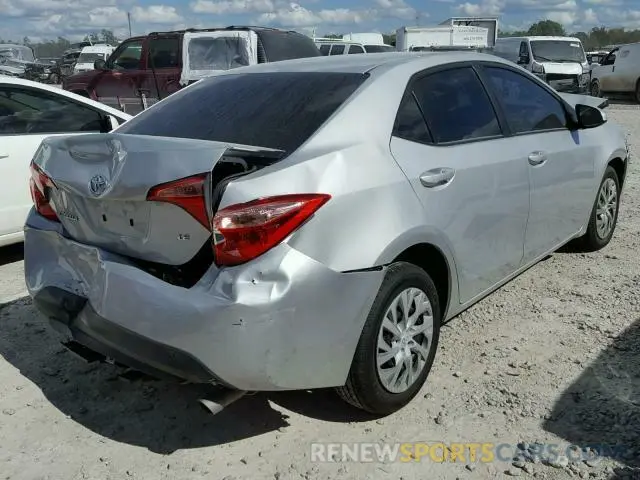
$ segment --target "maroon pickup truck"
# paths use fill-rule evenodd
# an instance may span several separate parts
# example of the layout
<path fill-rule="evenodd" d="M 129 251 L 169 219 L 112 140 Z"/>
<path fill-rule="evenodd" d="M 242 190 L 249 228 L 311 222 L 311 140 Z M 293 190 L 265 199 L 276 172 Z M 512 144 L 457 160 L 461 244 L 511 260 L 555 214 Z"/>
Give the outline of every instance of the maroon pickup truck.
<path fill-rule="evenodd" d="M 143 36 L 129 38 L 120 44 L 106 61 L 96 60 L 95 70 L 66 77 L 62 85 L 64 89 L 96 100 L 134 115 L 154 103 L 174 93 L 183 87 L 218 70 L 226 70 L 242 66 L 298 58 L 320 56 L 320 52 L 311 38 L 296 32 L 263 27 L 232 26 L 224 28 L 158 32 Z"/>

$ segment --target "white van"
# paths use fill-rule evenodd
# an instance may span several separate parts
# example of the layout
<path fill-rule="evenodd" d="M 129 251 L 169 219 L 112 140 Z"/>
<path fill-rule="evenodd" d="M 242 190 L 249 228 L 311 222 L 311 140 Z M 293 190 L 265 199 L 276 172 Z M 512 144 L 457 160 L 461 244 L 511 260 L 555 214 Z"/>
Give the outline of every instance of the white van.
<path fill-rule="evenodd" d="M 353 54 L 372 53 L 394 52 L 395 48 L 392 46 L 384 44 L 365 44 L 357 42 L 345 41 L 339 39 L 323 38 L 314 38 L 314 42 L 324 56 L 331 55 Z"/>
<path fill-rule="evenodd" d="M 80 54 L 77 58 L 73 73 L 77 73 L 94 70 L 94 62 L 100 59 L 105 61 L 111 54 L 115 50 L 115 46 L 107 44 L 94 44 L 96 45 L 87 46 L 82 49 Z"/>
<path fill-rule="evenodd" d="M 591 94 L 594 96 L 600 96 L 604 93 L 629 94 L 633 94 L 636 101 L 640 104 L 640 43 L 617 46 L 597 64 L 592 65 L 591 80 Z"/>
<path fill-rule="evenodd" d="M 571 93 L 584 93 L 588 91 L 589 83 L 589 65 L 581 42 L 578 38 L 570 37 L 540 36 L 533 36 L 529 37 L 515 37 L 497 38 L 493 54 L 512 61 L 541 78 L 557 91 Z"/>

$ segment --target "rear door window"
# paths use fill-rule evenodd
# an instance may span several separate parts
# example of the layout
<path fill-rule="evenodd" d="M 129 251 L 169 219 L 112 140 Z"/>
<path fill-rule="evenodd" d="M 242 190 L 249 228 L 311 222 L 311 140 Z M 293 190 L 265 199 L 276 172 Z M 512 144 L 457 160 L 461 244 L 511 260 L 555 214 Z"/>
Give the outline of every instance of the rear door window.
<path fill-rule="evenodd" d="M 393 135 L 406 140 L 422 143 L 432 143 L 433 139 L 427 127 L 427 125 L 413 93 L 408 91 L 404 96 L 398 111 L 395 123 Z"/>
<path fill-rule="evenodd" d="M 271 72 L 262 73 L 222 75 L 204 79 L 184 90 L 170 96 L 149 110 L 141 113 L 119 128 L 118 133 L 198 139 L 225 142 L 279 149 L 291 153 L 303 143 L 347 100 L 366 79 L 367 75 L 350 73 L 302 72 Z"/>
<path fill-rule="evenodd" d="M 500 136 L 502 132 L 492 104 L 474 70 L 470 67 L 464 67 L 445 70 L 425 76 L 414 82 L 412 87 L 436 143 L 448 143 Z"/>
<path fill-rule="evenodd" d="M 340 55 L 344 54 L 345 46 L 346 45 L 333 45 L 330 52 L 330 55 Z"/>
<path fill-rule="evenodd" d="M 348 54 L 358 54 L 365 53 L 364 49 L 361 46 L 357 45 L 352 45 L 349 47 Z"/>
<path fill-rule="evenodd" d="M 326 56 L 327 54 L 328 56 L 331 46 L 332 45 L 325 44 L 323 45 L 321 45 L 319 49 L 321 54 Z"/>
<path fill-rule="evenodd" d="M 180 68 L 180 54 L 181 42 L 179 37 L 175 36 L 176 37 L 155 38 L 151 38 L 149 42 L 149 47 L 147 57 L 147 67 L 156 69 L 171 68 Z"/>

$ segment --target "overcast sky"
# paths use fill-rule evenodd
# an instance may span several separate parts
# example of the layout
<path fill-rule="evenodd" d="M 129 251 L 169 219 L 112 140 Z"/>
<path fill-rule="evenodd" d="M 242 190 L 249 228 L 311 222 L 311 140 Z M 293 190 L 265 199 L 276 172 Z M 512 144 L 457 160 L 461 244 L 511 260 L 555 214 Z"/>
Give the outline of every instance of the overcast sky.
<path fill-rule="evenodd" d="M 640 28 L 640 0 L 471 0 L 467 2 L 456 0 L 298 0 L 300 4 L 284 0 L 0 0 L 0 35 L 5 39 L 21 40 L 25 35 L 34 41 L 61 36 L 74 40 L 104 28 L 111 29 L 122 38 L 128 37 L 127 10 L 131 13 L 133 34 L 189 27 L 211 27 L 242 24 L 267 25 L 290 28 L 309 33 L 316 27 L 317 34 L 377 31 L 390 32 L 403 25 L 415 25 L 426 26 L 436 24 L 452 16 L 463 15 L 500 15 L 501 29 L 510 30 L 524 28 L 535 21 L 546 18 L 560 22 L 570 31 L 586 30 L 601 25 Z"/>

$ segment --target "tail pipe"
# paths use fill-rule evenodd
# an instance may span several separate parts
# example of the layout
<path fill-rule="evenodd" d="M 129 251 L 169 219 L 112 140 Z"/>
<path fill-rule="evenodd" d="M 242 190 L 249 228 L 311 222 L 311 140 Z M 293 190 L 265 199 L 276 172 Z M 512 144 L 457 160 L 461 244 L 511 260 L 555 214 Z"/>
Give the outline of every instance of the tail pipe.
<path fill-rule="evenodd" d="M 226 407 L 243 397 L 243 396 L 249 392 L 241 390 L 226 389 L 219 391 L 219 395 L 215 395 L 209 398 L 203 398 L 198 400 L 201 405 L 209 412 L 214 415 L 218 414 Z"/>

